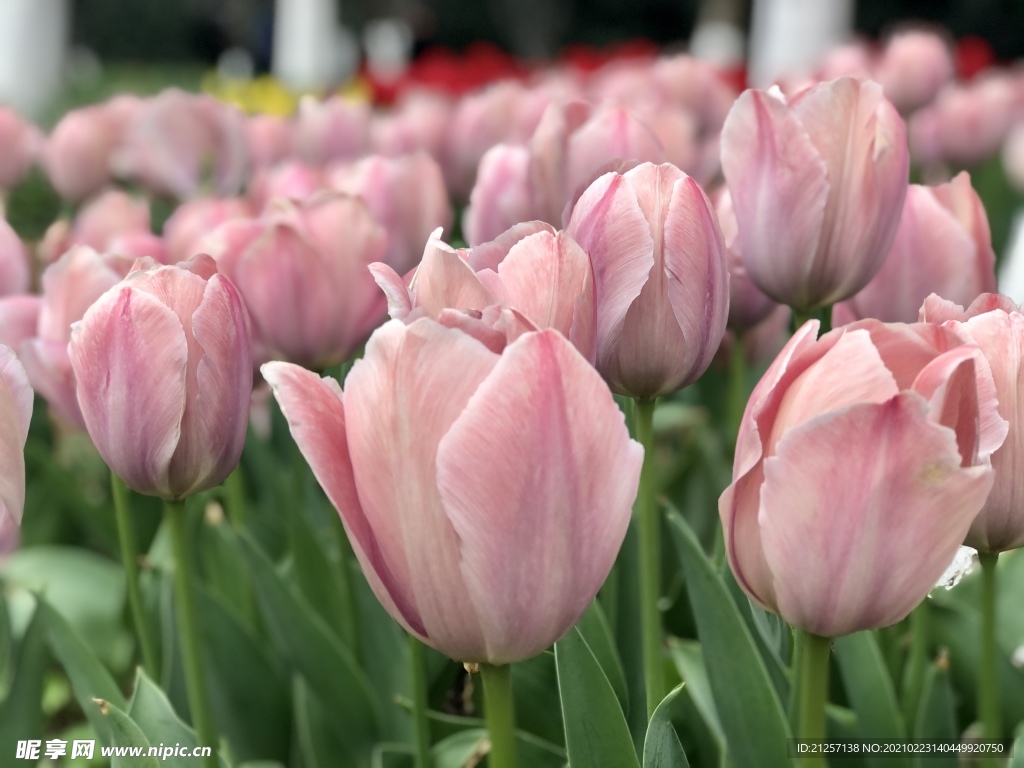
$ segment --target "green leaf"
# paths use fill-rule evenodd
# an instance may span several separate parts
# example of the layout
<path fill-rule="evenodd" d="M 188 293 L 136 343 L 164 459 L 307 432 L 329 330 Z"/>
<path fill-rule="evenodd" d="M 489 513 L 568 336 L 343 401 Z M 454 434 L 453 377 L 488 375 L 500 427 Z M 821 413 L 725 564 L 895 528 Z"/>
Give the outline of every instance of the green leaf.
<path fill-rule="evenodd" d="M 927 668 L 921 691 L 920 702 L 913 734 L 916 739 L 931 739 L 957 740 L 960 734 L 957 727 L 955 695 L 951 685 L 948 667 L 948 661 L 944 656 Z M 920 768 L 957 768 L 959 761 L 955 754 L 941 755 L 918 756 L 916 763 Z"/>
<path fill-rule="evenodd" d="M 8 678 L 9 671 L 13 670 L 12 661 L 13 641 L 11 623 L 6 599 L 4 595 L 4 585 L 0 581 L 0 690 L 2 690 Z"/>
<path fill-rule="evenodd" d="M 278 575 L 267 557 L 249 537 L 242 535 L 243 549 L 251 568 L 262 614 L 272 642 L 293 668 L 299 670 L 331 714 L 330 720 L 336 727 L 338 734 L 352 754 L 368 754 L 378 734 L 377 703 L 365 675 L 348 650 L 329 630 L 304 598 Z"/>
<path fill-rule="evenodd" d="M 669 524 L 684 567 L 686 585 L 696 619 L 709 681 L 733 763 L 746 768 L 776 768 L 787 763 L 787 742 L 789 731 L 783 709 L 752 637 L 727 589 L 684 519 L 673 510 L 669 515 Z"/>
<path fill-rule="evenodd" d="M 209 661 L 206 670 L 212 712 L 219 729 L 232 745 L 232 754 L 240 761 L 259 758 L 273 758 L 283 762 L 287 761 L 290 741 L 290 693 L 281 670 L 268 655 L 267 650 L 231 608 L 197 583 L 194 587 L 202 641 Z"/>
<path fill-rule="evenodd" d="M 679 685 L 657 707 L 649 724 L 644 747 L 643 768 L 689 768 L 689 763 L 678 735 L 674 721 L 678 714 L 684 685 Z"/>
<path fill-rule="evenodd" d="M 726 742 L 721 723 L 719 719 L 704 662 L 701 644 L 696 641 L 671 638 L 669 643 L 670 653 L 680 675 L 686 686 L 686 691 L 700 715 L 714 736 L 721 751 L 725 752 Z"/>
<path fill-rule="evenodd" d="M 433 768 L 462 768 L 467 765 L 476 765 L 471 761 L 482 758 L 488 752 L 488 734 L 485 728 L 476 728 L 455 733 L 431 747 L 431 757 Z M 532 768 L 564 768 L 566 761 L 566 755 L 549 744 L 517 730 L 516 735 L 517 760 L 520 766 Z"/>
<path fill-rule="evenodd" d="M 346 746 L 339 741 L 337 731 L 330 726 L 322 704 L 305 679 L 297 675 L 293 678 L 292 695 L 294 703 L 295 728 L 298 739 L 298 745 L 306 768 L 332 768 L 337 761 L 337 756 L 346 752 Z M 367 765 L 371 754 L 367 752 L 350 758 L 345 763 L 354 767 Z"/>
<path fill-rule="evenodd" d="M 1017 736 L 1014 745 L 1013 757 L 1009 768 L 1024 768 L 1024 723 L 1018 730 Z"/>
<path fill-rule="evenodd" d="M 161 763 L 159 758 L 146 755 L 152 745 L 138 725 L 123 711 L 109 702 L 98 698 L 93 705 L 107 719 L 113 747 L 134 748 L 141 750 L 142 756 L 134 757 L 125 755 L 111 757 L 111 768 L 160 768 Z"/>
<path fill-rule="evenodd" d="M 897 701 L 895 690 L 873 632 L 862 631 L 836 639 L 834 643 L 837 659 L 849 701 L 858 718 L 859 737 L 893 740 L 903 739 L 905 735 L 903 720 Z M 908 764 L 911 757 L 885 755 L 870 757 L 867 762 L 877 768 Z"/>
<path fill-rule="evenodd" d="M 625 674 L 615 646 L 611 631 L 599 603 L 595 599 L 577 625 L 578 629 L 597 660 L 613 688 L 624 713 L 629 713 L 629 700 Z"/>
<path fill-rule="evenodd" d="M 570 765 L 591 768 L 625 768 L 639 765 L 630 732 L 612 686 L 580 632 L 575 628 L 554 646 L 567 748 Z"/>
<path fill-rule="evenodd" d="M 544 652 L 530 659 L 513 664 L 511 671 L 516 724 L 519 729 L 533 734 L 547 741 L 563 745 L 565 737 L 561 705 L 558 694 L 558 679 L 554 654 L 550 652 Z"/>
<path fill-rule="evenodd" d="M 5 760 L 16 754 L 17 740 L 40 739 L 43 731 L 42 701 L 44 676 L 48 658 L 44 637 L 43 622 L 37 609 L 17 646 L 14 661 L 14 675 L 5 699 L 0 705 L 0 755 Z"/>
<path fill-rule="evenodd" d="M 43 599 L 39 597 L 37 613 L 44 626 L 49 647 L 68 675 L 76 699 L 92 725 L 101 744 L 110 744 L 109 719 L 103 716 L 93 704 L 94 699 L 103 699 L 122 709 L 126 708 L 127 704 L 112 676 L 68 622 Z"/>

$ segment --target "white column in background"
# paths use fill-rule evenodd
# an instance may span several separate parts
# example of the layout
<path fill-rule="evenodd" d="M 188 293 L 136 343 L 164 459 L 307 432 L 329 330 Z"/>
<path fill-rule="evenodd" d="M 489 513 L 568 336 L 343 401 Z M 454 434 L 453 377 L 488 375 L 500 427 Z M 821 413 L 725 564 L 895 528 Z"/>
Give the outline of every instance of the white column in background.
<path fill-rule="evenodd" d="M 335 0 L 276 0 L 272 63 L 273 75 L 291 89 L 301 92 L 319 91 L 337 85 L 352 73 L 359 57 L 353 61 L 353 43 L 351 33 L 346 33 L 340 26 Z"/>
<path fill-rule="evenodd" d="M 62 83 L 70 26 L 70 5 L 68 0 L 0 0 L 0 103 L 10 105 L 29 117 L 39 117 L 58 94 Z"/>
<path fill-rule="evenodd" d="M 852 33 L 854 12 L 854 0 L 754 0 L 752 12 L 748 80 L 753 87 L 766 88 L 781 77 L 807 75 L 831 48 L 848 40 Z"/>

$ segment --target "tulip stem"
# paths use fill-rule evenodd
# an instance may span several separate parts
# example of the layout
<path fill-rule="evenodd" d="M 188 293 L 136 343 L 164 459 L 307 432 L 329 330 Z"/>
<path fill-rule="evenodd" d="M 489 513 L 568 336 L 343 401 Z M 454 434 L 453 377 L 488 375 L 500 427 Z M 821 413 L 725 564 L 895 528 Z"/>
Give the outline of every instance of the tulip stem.
<path fill-rule="evenodd" d="M 660 529 L 654 484 L 654 446 L 653 419 L 656 403 L 653 399 L 635 399 L 635 425 L 637 438 L 644 448 L 644 456 L 635 510 L 638 526 L 638 537 L 640 556 L 640 608 L 644 672 L 648 720 L 652 716 L 665 694 L 662 646 L 663 642 L 662 622 L 659 607 L 661 576 L 660 553 Z"/>
<path fill-rule="evenodd" d="M 928 667 L 929 621 L 929 604 L 927 598 L 910 615 L 911 645 L 905 681 L 903 708 L 904 720 L 908 734 L 913 734 L 925 676 Z"/>
<path fill-rule="evenodd" d="M 165 513 L 170 525 L 174 552 L 175 603 L 183 664 L 190 710 L 199 745 L 212 747 L 212 755 L 200 759 L 203 768 L 217 768 L 217 736 L 210 717 L 204 678 L 195 608 L 193 600 L 185 522 L 184 501 L 166 501 Z"/>
<path fill-rule="evenodd" d="M 241 530 L 244 524 L 244 519 L 246 503 L 245 496 L 245 486 L 240 463 L 228 476 L 224 483 L 224 499 L 228 518 L 233 528 L 237 531 Z"/>
<path fill-rule="evenodd" d="M 415 744 L 415 768 L 429 768 L 431 764 L 430 757 L 430 738 L 427 714 L 428 706 L 428 691 L 424 651 L 421 643 L 414 635 L 408 634 L 408 641 L 412 687 L 412 708 Z"/>
<path fill-rule="evenodd" d="M 832 640 L 797 629 L 795 631 L 803 648 L 796 657 L 800 666 L 796 676 L 796 683 L 799 687 L 799 700 L 797 720 L 794 724 L 794 737 L 806 740 L 820 740 L 825 738 L 826 730 L 826 719 L 825 715 L 828 696 L 829 659 Z M 819 754 L 801 761 L 801 768 L 822 768 L 826 765 L 823 757 Z"/>
<path fill-rule="evenodd" d="M 480 667 L 484 693 L 485 716 L 490 738 L 489 768 L 517 768 L 516 747 L 514 729 L 514 713 L 511 682 L 511 668 L 508 664 L 499 666 L 482 663 Z"/>
<path fill-rule="evenodd" d="M 983 737 L 987 739 L 999 739 L 1002 733 L 997 666 L 998 650 L 996 635 L 996 570 L 998 553 L 978 553 L 982 574 L 982 633 L 981 666 L 979 677 L 978 700 L 978 709 L 983 728 Z M 990 764 L 998 764 L 993 761 L 986 761 Z"/>
<path fill-rule="evenodd" d="M 128 601 L 140 648 L 145 672 L 153 679 L 157 679 L 159 667 L 157 661 L 156 648 L 145 613 L 140 588 L 135 536 L 130 507 L 129 490 L 122 480 L 111 471 L 111 487 L 123 563 L 125 571 Z"/>

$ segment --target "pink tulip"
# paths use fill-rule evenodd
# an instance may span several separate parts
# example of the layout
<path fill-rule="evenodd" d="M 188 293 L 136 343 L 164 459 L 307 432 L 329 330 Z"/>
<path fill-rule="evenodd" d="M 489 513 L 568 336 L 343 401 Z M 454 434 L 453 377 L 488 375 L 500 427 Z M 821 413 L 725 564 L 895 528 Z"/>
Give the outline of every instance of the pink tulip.
<path fill-rule="evenodd" d="M 49 227 L 40 246 L 40 256 L 44 262 L 53 262 L 73 246 L 86 245 L 98 251 L 107 251 L 112 240 L 120 236 L 139 233 L 150 233 L 150 209 L 147 201 L 133 197 L 119 189 L 109 189 L 84 204 L 75 217 L 73 224 L 69 224 L 66 219 L 60 219 Z"/>
<path fill-rule="evenodd" d="M 926 300 L 921 310 L 921 319 L 955 331 L 966 341 L 979 346 L 991 369 L 997 395 L 999 413 L 1009 421 L 1009 433 L 1004 443 L 992 454 L 991 463 L 996 475 L 993 488 L 979 514 L 973 521 L 964 543 L 982 552 L 1000 552 L 1024 546 L 1024 428 L 1021 419 L 1024 388 L 1024 318 L 1019 307 L 1007 297 L 991 293 L 980 296 L 964 311 L 963 307 L 934 295 Z"/>
<path fill-rule="evenodd" d="M 345 361 L 385 317 L 385 304 L 367 267 L 385 256 L 387 236 L 361 199 L 328 191 L 297 204 L 278 200 L 257 219 L 241 219 L 225 223 L 201 242 L 199 249 L 214 256 L 221 272 L 237 286 L 251 317 L 257 358 L 287 360 L 318 369 Z"/>
<path fill-rule="evenodd" d="M 67 200 L 77 201 L 95 194 L 112 180 L 111 158 L 122 139 L 121 126 L 114 113 L 104 103 L 68 112 L 53 129 L 47 141 L 45 152 L 45 165 L 51 184 L 60 196 Z"/>
<path fill-rule="evenodd" d="M 334 161 L 351 160 L 361 156 L 368 150 L 371 111 L 367 103 L 348 101 L 336 96 L 323 101 L 307 96 L 301 100 L 297 117 L 293 127 L 293 152 L 300 160 L 313 165 L 323 165 Z"/>
<path fill-rule="evenodd" d="M 135 491 L 168 499 L 180 499 L 222 483 L 238 462 L 246 434 L 252 385 L 252 358 L 245 310 L 236 289 L 218 273 L 211 258 L 202 255 L 184 264 L 133 270 L 124 280 L 102 295 L 73 330 L 69 351 L 77 383 L 78 399 L 89 435 L 109 467 Z"/>
<path fill-rule="evenodd" d="M 387 156 L 398 156 L 424 151 L 439 161 L 442 156 L 446 137 L 453 109 L 451 101 L 442 95 L 424 91 L 409 91 L 403 95 L 391 113 L 375 112 L 371 125 L 371 144 L 374 152 Z"/>
<path fill-rule="evenodd" d="M 902 113 L 907 114 L 928 104 L 934 99 L 940 88 L 954 76 L 954 64 L 949 44 L 937 33 L 919 29 L 905 31 L 895 35 L 888 40 L 877 69 L 876 78 L 882 85 L 886 96 Z"/>
<path fill-rule="evenodd" d="M 0 345 L 8 346 L 13 350 L 19 350 L 24 342 L 36 336 L 40 314 L 42 309 L 42 298 L 34 295 L 14 295 L 0 298 Z"/>
<path fill-rule="evenodd" d="M 487 151 L 481 159 L 476 178 L 462 221 L 463 234 L 470 245 L 476 245 L 490 241 L 518 223 L 531 220 L 536 209 L 534 204 L 530 177 L 531 155 L 528 147 L 498 144 Z"/>
<path fill-rule="evenodd" d="M 0 146 L 3 150 L 0 154 L 0 190 L 8 191 L 18 186 L 27 174 L 41 150 L 43 143 L 43 136 L 37 127 L 26 121 L 13 109 L 0 106 Z"/>
<path fill-rule="evenodd" d="M 300 201 L 307 199 L 317 192 L 328 188 L 325 172 L 321 167 L 294 161 L 287 161 L 270 168 L 259 170 L 255 173 L 250 181 L 248 196 L 255 211 L 261 211 L 273 200 L 279 198 Z"/>
<path fill-rule="evenodd" d="M 869 317 L 888 322 L 915 322 L 923 300 L 933 293 L 948 297 L 956 303 L 969 304 L 980 294 L 996 291 L 995 261 L 988 221 L 982 202 L 972 187 L 968 174 L 964 171 L 951 182 L 935 187 L 910 185 L 897 234 L 881 269 L 871 281 L 852 298 L 833 307 L 832 324 L 836 326 Z"/>
<path fill-rule="evenodd" d="M 116 235 L 107 241 L 105 251 L 134 259 L 149 258 L 160 264 L 170 263 L 165 242 L 163 238 L 150 232 L 136 231 Z"/>
<path fill-rule="evenodd" d="M 963 345 L 955 332 L 927 324 L 905 325 L 866 321 L 835 330 L 816 340 L 817 321 L 808 321 L 798 330 L 753 390 L 740 426 L 732 481 L 719 503 L 729 561 L 738 582 L 751 598 L 798 628 L 827 638 L 894 624 L 904 618 L 929 592 L 951 561 L 992 487 L 993 473 L 989 458 L 1006 436 L 1006 424 L 996 412 L 996 392 L 982 354 L 976 347 Z"/>
<path fill-rule="evenodd" d="M 18 539 L 17 526 L 22 518 L 25 495 L 25 468 L 24 453 L 33 407 L 33 393 L 23 368 L 12 350 L 5 346 L 0 346 L 0 465 L 3 473 L 0 477 L 0 554 L 8 554 L 16 545 Z"/>
<path fill-rule="evenodd" d="M 252 216 L 254 211 L 247 200 L 240 198 L 198 198 L 181 203 L 164 224 L 163 232 L 169 263 L 177 263 L 188 259 L 200 252 L 198 244 L 204 237 L 225 222 Z"/>
<path fill-rule="evenodd" d="M 38 313 L 38 325 L 31 338 L 21 344 L 19 354 L 33 388 L 46 399 L 51 409 L 66 421 L 77 427 L 85 427 L 75 389 L 75 383 L 68 348 L 72 325 L 82 319 L 86 311 L 96 300 L 125 276 L 134 261 L 124 257 L 98 253 L 88 246 L 76 246 L 48 267 L 42 275 L 42 305 Z"/>
<path fill-rule="evenodd" d="M 440 229 L 431 237 L 415 274 L 408 282 L 386 264 L 373 264 L 370 270 L 388 298 L 390 317 L 410 322 L 424 315 L 471 333 L 490 347 L 499 349 L 523 333 L 538 329 L 553 328 L 566 336 L 589 361 L 595 358 L 595 283 L 589 257 L 572 238 L 542 222 L 526 222 L 506 232 L 493 241 L 466 251 L 456 251 L 440 240 Z M 513 311 L 502 313 L 501 306 Z"/>
<path fill-rule="evenodd" d="M 752 280 L 776 301 L 804 310 L 832 304 L 854 295 L 878 272 L 896 232 L 908 182 L 909 159 L 903 123 L 895 109 L 884 99 L 879 84 L 844 78 L 803 91 L 788 104 L 766 92 L 747 90 L 737 101 L 726 122 L 722 138 L 722 165 L 738 223 L 740 252 Z"/>
<path fill-rule="evenodd" d="M 735 331 L 745 331 L 754 327 L 767 318 L 779 305 L 762 292 L 751 279 L 743 262 L 738 243 L 738 230 L 730 196 L 728 190 L 723 188 L 718 193 L 715 207 L 727 252 L 730 293 L 728 327 Z"/>
<path fill-rule="evenodd" d="M 679 389 L 696 380 L 707 368 L 721 342 L 727 321 L 729 288 L 725 246 L 711 205 L 695 181 L 673 166 L 644 163 L 623 174 L 607 173 L 587 188 L 573 208 L 566 230 L 590 256 L 595 274 L 597 355 L 595 364 L 615 392 L 641 398 L 653 398 Z"/>
<path fill-rule="evenodd" d="M 378 223 L 388 232 L 388 243 L 385 261 L 402 274 L 414 267 L 422 254 L 423 245 L 437 227 L 447 228 L 452 224 L 453 214 L 440 166 L 433 158 L 423 152 L 393 159 L 374 154 L 351 165 L 338 165 L 328 171 L 327 184 L 341 192 L 361 197 Z"/>
<path fill-rule="evenodd" d="M 228 196 L 239 193 L 248 172 L 248 156 L 244 116 L 235 108 L 205 95 L 190 94 L 177 89 L 169 89 L 143 103 L 126 134 L 123 145 L 111 160 L 116 174 L 137 181 L 154 193 L 185 199 L 203 194 L 208 187 L 213 194 Z"/>
<path fill-rule="evenodd" d="M 938 134 L 944 159 L 960 166 L 975 165 L 996 154 L 1000 149 L 1013 123 L 1015 92 L 1013 83 L 1007 75 L 998 73 L 978 78 L 966 84 L 950 84 L 939 93 L 934 105 L 937 112 Z"/>
<path fill-rule="evenodd" d="M 287 157 L 291 151 L 293 142 L 291 121 L 283 116 L 260 114 L 246 117 L 244 129 L 252 168 L 266 168 L 271 167 Z"/>
<path fill-rule="evenodd" d="M 29 254 L 25 245 L 15 231 L 4 219 L 0 218 L 0 296 L 28 292 L 30 280 L 30 269 Z"/>
<path fill-rule="evenodd" d="M 621 415 L 600 377 L 561 335 L 551 330 L 525 334 L 498 355 L 465 334 L 424 318 L 407 325 L 392 321 L 375 333 L 346 380 L 344 394 L 333 379 L 322 379 L 294 365 L 274 363 L 262 367 L 300 448 L 342 518 L 352 546 L 379 601 L 405 629 L 456 660 L 504 664 L 528 658 L 550 646 L 577 622 L 605 579 L 621 546 L 638 486 L 643 450 L 629 438 Z"/>

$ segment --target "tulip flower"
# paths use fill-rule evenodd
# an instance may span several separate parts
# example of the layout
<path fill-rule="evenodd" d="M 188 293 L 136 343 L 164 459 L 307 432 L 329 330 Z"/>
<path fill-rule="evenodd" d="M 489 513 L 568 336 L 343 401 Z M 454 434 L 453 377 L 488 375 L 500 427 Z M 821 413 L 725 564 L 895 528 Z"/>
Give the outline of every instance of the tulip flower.
<path fill-rule="evenodd" d="M 225 223 L 200 242 L 198 249 L 215 257 L 220 271 L 238 287 L 251 317 L 254 345 L 261 360 L 282 359 L 319 369 L 345 361 L 385 317 L 385 303 L 366 267 L 384 257 L 387 238 L 385 231 L 374 219 L 361 199 L 328 191 L 299 204 L 278 200 L 257 219 L 239 219 Z"/>
<path fill-rule="evenodd" d="M 490 148 L 482 157 L 477 172 L 476 180 L 470 195 L 469 204 L 463 212 L 462 227 L 465 238 L 470 245 L 476 245 L 494 240 L 501 234 L 518 223 L 531 220 L 535 209 L 530 181 L 531 156 L 528 147 L 499 144 Z"/>
<path fill-rule="evenodd" d="M 728 190 L 722 189 L 718 194 L 715 206 L 717 216 L 726 246 L 730 293 L 728 327 L 735 331 L 745 331 L 756 326 L 768 317 L 779 305 L 762 292 L 751 279 L 746 269 L 739 249 L 737 224 Z"/>
<path fill-rule="evenodd" d="M 386 264 L 374 264 L 369 268 L 388 299 L 390 317 L 410 323 L 424 315 L 471 333 L 493 349 L 500 348 L 524 332 L 551 327 L 566 336 L 589 361 L 594 358 L 595 306 L 595 283 L 590 261 L 580 246 L 563 232 L 557 232 L 542 222 L 526 222 L 509 230 L 494 241 L 467 251 L 457 251 L 440 240 L 440 229 L 429 240 L 420 265 L 407 282 Z M 509 308 L 511 313 L 500 311 L 499 307 Z"/>
<path fill-rule="evenodd" d="M 164 224 L 163 232 L 169 263 L 177 263 L 188 259 L 200 252 L 198 244 L 207 234 L 226 222 L 252 216 L 254 212 L 248 201 L 242 198 L 198 198 L 182 202 Z"/>
<path fill-rule="evenodd" d="M 24 450 L 27 439 L 33 407 L 33 393 L 23 368 L 12 350 L 8 347 L 0 345 L 0 469 L 0 554 L 6 554 L 17 544 L 17 526 L 22 518 L 25 495 L 25 469 Z"/>
<path fill-rule="evenodd" d="M 131 268 L 133 260 L 119 256 L 99 253 L 87 246 L 76 246 L 47 268 L 42 275 L 42 305 L 38 312 L 38 325 L 29 339 L 21 344 L 18 351 L 33 388 L 46 399 L 51 409 L 64 420 L 77 427 L 85 428 L 77 397 L 74 376 L 68 350 L 72 325 L 82 319 L 87 309 L 109 289 L 121 281 Z"/>
<path fill-rule="evenodd" d="M 41 150 L 44 139 L 38 128 L 25 120 L 13 109 L 6 107 L 0 107 L 0 147 L 4 148 L 0 156 L 0 191 L 6 192 L 18 186 L 25 177 Z"/>
<path fill-rule="evenodd" d="M 886 96 L 902 113 L 907 114 L 930 103 L 944 84 L 954 77 L 954 63 L 949 44 L 938 34 L 924 30 L 908 30 L 895 35 L 888 40 L 877 71 L 877 79 L 882 85 Z"/>
<path fill-rule="evenodd" d="M 68 112 L 53 129 L 47 141 L 45 151 L 45 165 L 50 182 L 59 195 L 66 200 L 77 201 L 97 193 L 112 180 L 111 159 L 121 140 L 125 125 L 118 118 L 118 113 L 103 103 Z"/>
<path fill-rule="evenodd" d="M 430 91 L 405 91 L 391 113 L 375 112 L 371 124 L 371 144 L 374 152 L 388 156 L 398 156 L 424 151 L 436 158 L 441 158 L 453 107 L 451 101 L 443 95 Z"/>
<path fill-rule="evenodd" d="M 673 166 L 644 163 L 623 174 L 607 173 L 587 188 L 573 208 L 566 231 L 590 255 L 595 275 L 597 314 L 597 367 L 615 392 L 649 400 L 681 388 L 696 380 L 711 362 L 724 334 L 728 311 L 728 282 L 725 245 L 711 205 L 695 181 Z"/>
<path fill-rule="evenodd" d="M 422 253 L 423 245 L 437 227 L 448 228 L 451 224 L 453 215 L 441 169 L 435 160 L 423 152 L 413 155 L 396 158 L 369 156 L 353 164 L 336 166 L 328 171 L 327 184 L 340 192 L 361 197 L 375 219 L 389 233 L 385 261 L 402 274 L 414 267 Z"/>
<path fill-rule="evenodd" d="M 270 168 L 258 170 L 250 180 L 248 195 L 256 212 L 261 211 L 273 200 L 279 198 L 301 201 L 311 197 L 314 193 L 328 188 L 325 172 L 321 167 L 294 161 L 286 161 Z"/>
<path fill-rule="evenodd" d="M 0 296 L 27 292 L 29 287 L 30 277 L 29 255 L 24 243 L 6 220 L 0 218 Z"/>
<path fill-rule="evenodd" d="M 965 171 L 949 183 L 933 187 L 910 185 L 897 234 L 881 269 L 871 281 L 851 299 L 834 306 L 832 318 L 833 327 L 868 317 L 888 322 L 915 322 L 921 303 L 932 293 L 947 297 L 955 303 L 968 305 L 981 294 L 996 291 L 995 261 L 988 221 L 983 204 L 971 185 L 969 177 Z"/>
<path fill-rule="evenodd" d="M 30 295 L 15 295 L 0 298 L 0 344 L 10 347 L 14 350 L 19 350 L 24 342 L 34 337 L 37 332 L 39 316 L 42 308 L 42 297 Z"/>
<path fill-rule="evenodd" d="M 169 500 L 184 498 L 221 483 L 238 462 L 246 433 L 252 384 L 252 359 L 246 313 L 237 289 L 217 272 L 212 258 L 201 256 L 180 265 L 136 268 L 95 302 L 72 331 L 69 352 L 83 419 L 95 446 L 113 472 L 135 491 Z"/>
<path fill-rule="evenodd" d="M 897 623 L 925 597 L 954 557 L 993 485 L 990 456 L 1004 440 L 1007 427 L 996 411 L 996 388 L 978 347 L 963 345 L 954 331 L 926 324 L 906 325 L 865 321 L 835 330 L 816 340 L 818 321 L 809 321 L 800 328 L 769 368 L 751 395 L 739 432 L 732 483 L 721 496 L 719 505 L 729 561 L 739 584 L 751 598 L 800 629 L 818 636 L 833 637 Z"/>
<path fill-rule="evenodd" d="M 902 121 L 877 84 L 842 78 L 807 89 L 785 104 L 779 95 L 749 89 L 740 96 L 728 117 L 722 135 L 722 167 L 736 214 L 740 252 L 751 278 L 769 297 L 805 312 L 855 295 L 878 272 L 896 232 L 908 182 L 909 155 Z"/>
<path fill-rule="evenodd" d="M 293 142 L 292 131 L 292 123 L 287 119 L 277 115 L 260 114 L 247 117 L 244 127 L 251 165 L 255 168 L 269 168 L 288 156 Z"/>
<path fill-rule="evenodd" d="M 151 234 L 149 203 L 117 189 L 110 189 L 83 204 L 72 223 L 63 218 L 55 222 L 47 229 L 39 249 L 40 256 L 44 262 L 53 262 L 74 246 L 84 245 L 99 251 L 108 251 L 112 240 L 124 235 Z"/>
<path fill-rule="evenodd" d="M 366 103 L 348 101 L 337 96 L 321 101 L 307 95 L 301 99 L 297 116 L 292 129 L 294 154 L 304 162 L 315 165 L 322 165 L 339 160 L 352 160 L 365 153 L 369 145 L 369 134 L 371 111 Z"/>
<path fill-rule="evenodd" d="M 424 317 L 408 325 L 393 320 L 377 331 L 347 377 L 343 394 L 335 381 L 285 363 L 268 363 L 261 368 L 288 420 L 294 439 L 341 517 L 354 550 L 379 601 L 406 630 L 457 661 L 505 664 L 529 658 L 551 645 L 578 621 L 608 574 L 623 539 L 637 487 L 643 451 L 628 436 L 622 416 L 599 376 L 560 334 L 552 330 L 527 333 L 497 354 L 463 333 Z"/>

